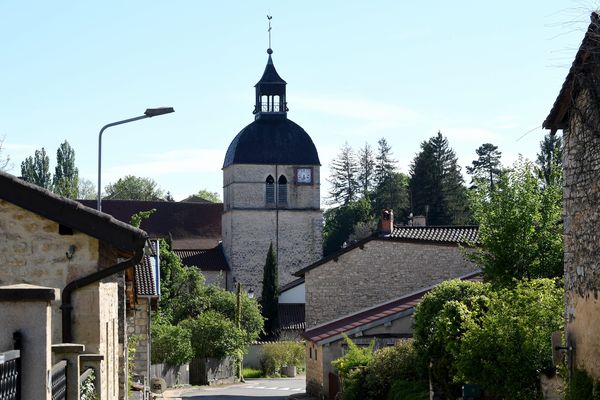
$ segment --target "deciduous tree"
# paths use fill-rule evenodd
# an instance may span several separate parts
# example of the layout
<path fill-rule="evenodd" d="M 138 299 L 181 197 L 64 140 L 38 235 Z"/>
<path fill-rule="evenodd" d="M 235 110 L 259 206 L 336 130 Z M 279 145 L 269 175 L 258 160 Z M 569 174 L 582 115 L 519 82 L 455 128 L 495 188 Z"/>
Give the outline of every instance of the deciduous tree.
<path fill-rule="evenodd" d="M 75 164 L 75 152 L 66 140 L 60 145 L 57 151 L 57 162 L 53 179 L 53 191 L 58 194 L 68 198 L 74 199 L 78 197 L 78 182 L 79 184 L 78 170 Z"/>
<path fill-rule="evenodd" d="M 163 190 L 159 188 L 157 183 L 152 178 L 140 177 L 128 175 L 123 178 L 120 178 L 117 182 L 108 184 L 105 189 L 106 193 L 105 199 L 138 200 L 153 201 L 164 200 L 164 194 Z"/>
<path fill-rule="evenodd" d="M 27 157 L 21 164 L 21 171 L 22 179 L 46 189 L 51 189 L 52 185 L 51 174 L 49 168 L 49 158 L 44 148 L 40 150 L 36 150 L 34 156 Z"/>

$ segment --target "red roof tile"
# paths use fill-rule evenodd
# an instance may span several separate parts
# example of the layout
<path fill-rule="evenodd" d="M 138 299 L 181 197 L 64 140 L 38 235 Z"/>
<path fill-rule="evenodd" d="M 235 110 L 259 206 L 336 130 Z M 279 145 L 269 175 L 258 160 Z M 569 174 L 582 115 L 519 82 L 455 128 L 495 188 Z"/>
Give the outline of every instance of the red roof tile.
<path fill-rule="evenodd" d="M 184 265 L 189 266 L 195 266 L 204 271 L 229 271 L 230 269 L 223 252 L 222 244 L 210 249 L 174 250 L 174 252 L 181 260 Z"/>

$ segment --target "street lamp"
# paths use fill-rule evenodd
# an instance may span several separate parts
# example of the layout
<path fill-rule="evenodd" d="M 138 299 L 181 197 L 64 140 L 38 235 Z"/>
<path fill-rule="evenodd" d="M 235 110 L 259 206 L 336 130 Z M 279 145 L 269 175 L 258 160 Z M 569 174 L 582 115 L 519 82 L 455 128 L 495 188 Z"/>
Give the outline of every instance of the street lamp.
<path fill-rule="evenodd" d="M 143 115 L 136 117 L 123 120 L 107 124 L 108 125 L 103 126 L 99 133 L 98 156 L 98 182 L 97 205 L 97 210 L 101 212 L 101 161 L 102 139 L 102 135 L 105 130 L 110 127 L 152 117 L 170 113 L 174 112 L 173 107 L 164 107 L 160 108 L 150 108 L 145 111 Z"/>
<path fill-rule="evenodd" d="M 236 282 L 236 293 L 237 291 L 236 300 L 236 325 L 238 329 L 241 329 L 241 306 L 242 286 L 240 282 Z M 236 373 L 241 382 L 245 382 L 242 371 L 243 369 L 243 353 L 238 355 L 236 370 L 237 369 Z M 253 299 L 254 297 L 254 290 L 250 289 L 247 293 L 248 298 Z"/>

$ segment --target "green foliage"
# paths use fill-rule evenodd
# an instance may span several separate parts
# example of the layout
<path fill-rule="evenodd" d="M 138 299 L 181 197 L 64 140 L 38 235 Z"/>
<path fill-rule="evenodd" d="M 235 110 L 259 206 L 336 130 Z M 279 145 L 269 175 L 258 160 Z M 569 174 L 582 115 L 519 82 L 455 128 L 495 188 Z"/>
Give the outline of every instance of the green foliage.
<path fill-rule="evenodd" d="M 265 376 L 262 370 L 258 369 L 248 368 L 243 368 L 242 372 L 242 376 L 245 378 L 251 378 L 249 379 L 256 378 L 261 378 Z"/>
<path fill-rule="evenodd" d="M 395 221 L 407 219 L 410 208 L 409 191 L 409 179 L 407 175 L 399 172 L 391 172 L 384 177 L 377 185 L 372 195 L 372 214 L 374 218 L 378 219 L 382 210 L 387 208 L 395 211 Z"/>
<path fill-rule="evenodd" d="M 378 151 L 376 156 L 375 169 L 375 182 L 376 186 L 380 186 L 390 178 L 392 174 L 396 172 L 396 161 L 391 157 L 392 155 L 391 146 L 387 142 L 386 138 L 380 138 L 378 141 Z"/>
<path fill-rule="evenodd" d="M 370 201 L 364 198 L 359 200 L 350 202 L 346 205 L 328 209 L 324 212 L 325 226 L 324 224 L 323 235 L 324 256 L 330 255 L 341 249 L 343 244 L 347 242 L 349 237 L 353 232 L 356 225 L 360 223 L 369 223 L 372 219 L 372 210 Z"/>
<path fill-rule="evenodd" d="M 440 133 L 421 144 L 421 151 L 416 156 L 411 165 L 410 172 L 410 189 L 412 196 L 413 212 L 417 215 L 427 215 L 427 225 L 441 225 L 466 224 L 470 219 L 467 203 L 466 190 L 455 153 L 449 146 L 446 138 Z"/>
<path fill-rule="evenodd" d="M 305 345 L 301 342 L 272 342 L 270 343 L 265 343 L 261 348 L 262 352 L 260 360 L 261 368 L 265 375 L 274 375 L 279 374 L 282 368 L 286 366 L 292 366 L 301 367 L 304 365 L 305 357 Z"/>
<path fill-rule="evenodd" d="M 456 280 L 443 282 L 426 295 L 416 309 L 414 331 L 415 344 L 419 357 L 419 367 L 423 373 L 430 364 L 431 367 L 432 378 L 447 397 L 457 397 L 460 393 L 460 385 L 453 383 L 453 378 L 456 373 L 455 361 L 462 343 L 462 334 L 478 322 L 483 316 L 488 306 L 490 291 L 489 285 L 475 282 Z"/>
<path fill-rule="evenodd" d="M 197 318 L 184 320 L 180 325 L 191 333 L 191 340 L 193 352 L 195 357 L 204 357 L 221 359 L 229 355 L 237 354 L 246 344 L 244 331 L 236 327 L 235 323 L 219 312 L 212 310 L 203 311 Z"/>
<path fill-rule="evenodd" d="M 95 185 L 88 179 L 79 177 L 78 182 L 78 193 L 77 198 L 85 200 L 94 200 L 97 198 L 97 194 Z"/>
<path fill-rule="evenodd" d="M 221 199 L 219 193 L 215 192 L 211 192 L 205 189 L 202 189 L 198 191 L 198 192 L 195 196 L 199 197 L 209 202 L 216 203 L 220 203 Z"/>
<path fill-rule="evenodd" d="M 513 279 L 553 277 L 562 276 L 563 272 L 562 199 L 561 179 L 557 176 L 551 185 L 543 186 L 532 164 L 521 159 L 511 169 L 503 172 L 492 190 L 485 186 L 480 186 L 471 192 L 472 208 L 476 219 L 479 223 L 479 238 L 481 245 L 475 252 L 469 253 L 468 257 L 481 266 L 487 280 L 497 284 L 512 285 Z M 553 173 L 560 174 L 556 168 Z"/>
<path fill-rule="evenodd" d="M 341 204 L 346 205 L 356 199 L 359 191 L 358 172 L 358 163 L 355 153 L 346 141 L 340 152 L 336 159 L 332 160 L 330 167 L 331 171 L 330 181 L 331 187 L 329 197 L 331 204 Z"/>
<path fill-rule="evenodd" d="M 130 225 L 131 225 L 138 228 L 141 226 L 142 221 L 147 219 L 157 210 L 154 208 L 146 211 L 141 211 L 132 215 L 130 219 Z"/>
<path fill-rule="evenodd" d="M 364 147 L 360 148 L 357 155 L 358 161 L 358 168 L 357 179 L 359 186 L 359 191 L 363 197 L 368 197 L 370 194 L 375 184 L 375 162 L 372 147 L 367 143 L 365 143 Z"/>
<path fill-rule="evenodd" d="M 478 156 L 478 159 L 473 161 L 471 166 L 467 166 L 466 169 L 468 174 L 472 175 L 472 183 L 478 182 L 487 182 L 488 188 L 493 188 L 494 184 L 501 172 L 500 158 L 502 153 L 498 151 L 498 147 L 490 143 L 484 143 L 475 151 Z"/>
<path fill-rule="evenodd" d="M 566 393 L 565 400 L 600 400 L 600 384 L 596 382 L 583 370 L 575 368 L 572 372 Z"/>
<path fill-rule="evenodd" d="M 480 384 L 486 391 L 500 398 L 513 399 L 532 399 L 541 395 L 538 385 L 538 371 L 553 369 L 551 343 L 550 338 L 553 331 L 561 330 L 563 326 L 563 305 L 564 290 L 558 286 L 556 281 L 547 279 L 518 282 L 514 289 L 501 289 L 491 299 L 488 310 L 478 324 L 473 324 L 464 332 L 460 350 L 456 356 L 456 363 L 459 373 L 466 381 Z"/>
<path fill-rule="evenodd" d="M 86 378 L 81 384 L 81 390 L 80 388 L 81 393 L 80 400 L 98 400 L 99 396 L 94 383 L 96 378 L 94 370 L 92 373 L 86 377 Z"/>
<path fill-rule="evenodd" d="M 265 320 L 264 326 L 265 338 L 272 338 L 276 336 L 279 327 L 278 308 L 278 271 L 276 255 L 271 242 L 267 255 L 263 271 L 262 289 L 262 293 L 260 301 L 263 316 Z"/>
<path fill-rule="evenodd" d="M 78 170 L 75 165 L 75 151 L 66 140 L 60 145 L 57 151 L 57 164 L 55 168 L 55 172 L 52 185 L 54 192 L 67 198 L 76 199 L 78 196 L 78 187 L 79 181 Z"/>
<path fill-rule="evenodd" d="M 21 171 L 22 179 L 46 189 L 51 189 L 52 185 L 51 174 L 49 168 L 49 159 L 44 148 L 40 150 L 36 150 L 34 156 L 27 157 L 21 164 Z"/>
<path fill-rule="evenodd" d="M 418 356 L 412 339 L 410 340 L 400 340 L 393 346 L 381 348 L 374 353 L 373 360 L 367 365 L 364 383 L 367 389 L 369 399 L 381 399 L 385 398 L 394 382 L 398 380 L 417 381 L 421 381 L 423 377 L 419 370 L 415 368 L 418 362 Z"/>
<path fill-rule="evenodd" d="M 180 325 L 172 325 L 167 321 L 159 317 L 153 319 L 151 326 L 152 337 L 151 358 L 153 363 L 163 363 L 174 366 L 184 364 L 192 360 L 194 355 L 191 343 L 191 332 Z"/>
<path fill-rule="evenodd" d="M 133 376 L 135 368 L 135 356 L 138 340 L 139 342 L 140 337 L 136 335 L 128 337 L 127 350 L 127 358 L 128 364 L 127 362 L 128 376 L 128 389 L 129 395 L 131 395 L 133 380 Z"/>
<path fill-rule="evenodd" d="M 351 339 L 344 335 L 344 339 L 348 347 L 348 349 L 344 355 L 336 360 L 332 361 L 332 365 L 338 370 L 342 387 L 342 398 L 345 400 L 364 399 L 367 394 L 367 388 L 363 383 L 365 379 L 367 366 L 372 362 L 374 355 L 374 351 L 375 341 L 373 340 L 368 347 L 360 347 L 354 343 Z"/>
<path fill-rule="evenodd" d="M 540 151 L 537 155 L 536 164 L 540 167 L 539 175 L 546 185 L 553 185 L 556 177 L 555 170 L 562 169 L 562 137 L 551 133 L 544 136 L 544 138 L 540 143 Z"/>
<path fill-rule="evenodd" d="M 139 200 L 150 201 L 164 200 L 164 192 L 159 188 L 157 183 L 153 179 L 144 177 L 137 177 L 132 175 L 128 175 L 123 178 L 118 179 L 116 183 L 111 183 L 105 187 L 106 193 L 105 199 Z"/>
<path fill-rule="evenodd" d="M 428 385 L 426 381 L 418 381 L 397 380 L 393 384 L 387 396 L 387 400 L 429 400 L 429 389 Z"/>

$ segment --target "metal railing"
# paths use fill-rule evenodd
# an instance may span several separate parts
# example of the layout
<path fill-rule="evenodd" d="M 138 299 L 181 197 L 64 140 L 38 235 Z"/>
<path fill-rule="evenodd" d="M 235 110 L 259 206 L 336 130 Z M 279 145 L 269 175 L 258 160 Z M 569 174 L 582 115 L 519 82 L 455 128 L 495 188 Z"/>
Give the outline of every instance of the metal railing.
<path fill-rule="evenodd" d="M 21 363 L 20 354 L 20 350 L 12 350 L 0 354 L 0 400 L 21 400 L 20 385 Z"/>
<path fill-rule="evenodd" d="M 52 378 L 52 400 L 66 400 L 67 390 L 67 360 L 60 360 L 57 364 L 53 365 L 51 374 Z"/>

